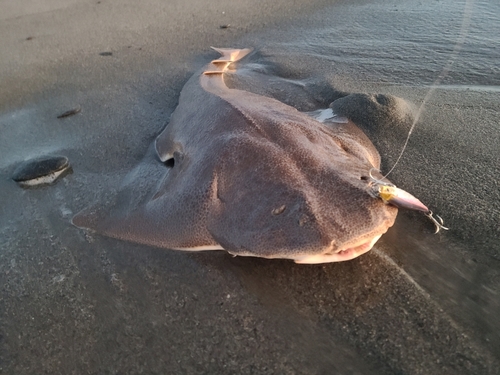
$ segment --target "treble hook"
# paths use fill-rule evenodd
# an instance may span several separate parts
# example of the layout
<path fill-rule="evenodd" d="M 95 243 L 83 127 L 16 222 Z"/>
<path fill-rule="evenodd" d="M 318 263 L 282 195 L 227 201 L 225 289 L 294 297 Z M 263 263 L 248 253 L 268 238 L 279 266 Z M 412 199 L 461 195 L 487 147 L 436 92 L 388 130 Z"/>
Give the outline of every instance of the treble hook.
<path fill-rule="evenodd" d="M 450 229 L 448 228 L 443 225 L 444 223 L 443 219 L 440 216 L 436 214 L 437 220 L 435 217 L 434 219 L 433 212 L 430 210 L 427 212 L 423 214 L 430 219 L 433 223 L 434 224 L 436 229 L 434 233 L 435 234 L 436 234 L 441 230 L 439 229 L 448 230 Z"/>

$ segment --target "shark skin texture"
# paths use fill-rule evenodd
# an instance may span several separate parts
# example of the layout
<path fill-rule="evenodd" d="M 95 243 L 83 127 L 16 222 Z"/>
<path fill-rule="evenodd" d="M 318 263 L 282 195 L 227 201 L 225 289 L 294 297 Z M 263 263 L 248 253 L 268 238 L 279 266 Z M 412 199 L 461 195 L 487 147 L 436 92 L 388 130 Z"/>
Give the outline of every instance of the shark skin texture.
<path fill-rule="evenodd" d="M 238 76 L 240 61 L 253 51 L 249 49 L 214 49 L 222 56 L 212 61 L 186 83 L 170 122 L 150 148 L 140 170 L 132 171 L 126 178 L 113 207 L 104 209 L 98 205 L 84 210 L 73 218 L 74 225 L 111 237 L 167 249 L 190 251 L 224 250 L 235 256 L 249 256 L 273 259 L 291 259 L 297 263 L 312 264 L 351 260 L 367 252 L 394 223 L 398 209 L 373 194 L 373 179 L 392 185 L 378 171 L 380 167 L 380 155 L 370 140 L 350 119 L 342 118 L 323 122 L 279 100 L 235 87 L 229 87 L 226 81 L 233 83 Z M 154 179 L 151 189 L 144 188 L 144 181 Z"/>

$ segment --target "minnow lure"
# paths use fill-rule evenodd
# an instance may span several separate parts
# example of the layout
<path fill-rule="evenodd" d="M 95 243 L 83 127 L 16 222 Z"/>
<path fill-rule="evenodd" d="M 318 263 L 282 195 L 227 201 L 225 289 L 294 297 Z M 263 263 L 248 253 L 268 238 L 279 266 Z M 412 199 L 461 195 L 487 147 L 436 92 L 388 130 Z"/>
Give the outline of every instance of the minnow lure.
<path fill-rule="evenodd" d="M 370 185 L 371 190 L 370 192 L 373 197 L 382 199 L 384 203 L 394 205 L 395 207 L 418 211 L 422 212 L 427 217 L 432 221 L 435 226 L 435 235 L 442 229 L 445 230 L 450 230 L 446 226 L 445 228 L 443 220 L 437 213 L 435 218 L 432 211 L 416 197 L 392 184 L 377 179 L 373 177 L 370 170 L 370 176 L 371 180 Z"/>

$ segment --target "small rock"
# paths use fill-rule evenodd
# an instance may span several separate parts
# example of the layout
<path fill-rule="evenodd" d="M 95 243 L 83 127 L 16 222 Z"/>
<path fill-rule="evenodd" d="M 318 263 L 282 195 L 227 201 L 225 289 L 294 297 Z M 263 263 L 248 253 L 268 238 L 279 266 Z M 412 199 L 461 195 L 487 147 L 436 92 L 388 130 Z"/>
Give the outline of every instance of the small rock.
<path fill-rule="evenodd" d="M 59 177 L 71 170 L 68 158 L 64 156 L 44 156 L 26 161 L 20 164 L 15 170 L 13 174 L 12 179 L 18 183 L 21 187 L 30 187 L 54 183 Z"/>
<path fill-rule="evenodd" d="M 64 118 L 75 115 L 81 111 L 81 107 L 79 106 L 75 108 L 67 111 L 57 116 L 58 119 Z"/>
<path fill-rule="evenodd" d="M 112 56 L 112 52 L 106 51 L 104 52 L 99 53 L 100 56 Z"/>

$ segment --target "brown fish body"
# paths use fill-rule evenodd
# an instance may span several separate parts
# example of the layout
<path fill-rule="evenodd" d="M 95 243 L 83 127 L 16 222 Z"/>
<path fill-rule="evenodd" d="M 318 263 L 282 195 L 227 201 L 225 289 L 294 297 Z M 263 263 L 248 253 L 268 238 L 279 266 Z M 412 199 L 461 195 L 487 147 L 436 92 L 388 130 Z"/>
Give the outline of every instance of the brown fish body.
<path fill-rule="evenodd" d="M 156 140 L 156 149 L 159 157 L 166 166 L 157 188 L 146 203 L 133 210 L 122 209 L 113 211 L 106 218 L 97 220 L 92 213 L 80 215 L 74 218 L 75 225 L 91 228 L 110 236 L 161 247 L 186 250 L 224 249 L 235 255 L 293 259 L 300 263 L 316 263 L 347 260 L 366 252 L 393 223 L 398 209 L 372 197 L 367 177 L 371 168 L 380 168 L 380 158 L 377 151 L 365 135 L 352 123 L 326 125 L 277 100 L 226 86 L 224 75 L 233 74 L 228 68 L 230 63 L 245 56 L 250 50 L 220 50 L 222 58 L 214 61 L 187 82 L 169 124 Z"/>

